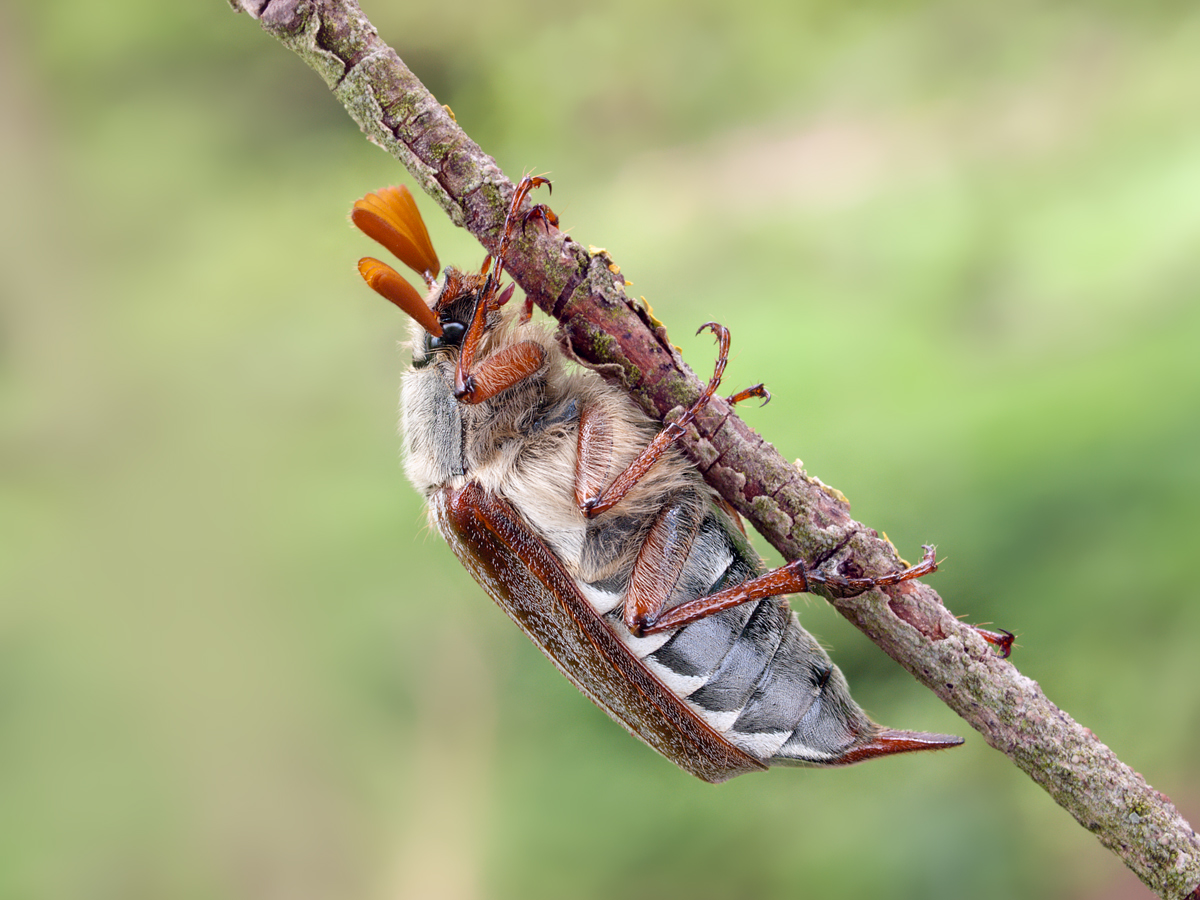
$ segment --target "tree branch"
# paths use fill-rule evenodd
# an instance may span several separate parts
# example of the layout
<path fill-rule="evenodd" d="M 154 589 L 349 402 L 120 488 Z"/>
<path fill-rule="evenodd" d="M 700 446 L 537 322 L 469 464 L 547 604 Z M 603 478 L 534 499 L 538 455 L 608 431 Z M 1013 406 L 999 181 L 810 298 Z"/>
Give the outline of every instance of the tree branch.
<path fill-rule="evenodd" d="M 848 599 L 828 598 L 840 612 L 1030 776 L 1162 898 L 1200 900 L 1200 839 L 1170 803 L 1092 734 L 1047 699 L 1038 685 L 996 654 L 974 629 L 957 621 L 926 583 L 906 582 L 893 588 Z M 488 250 L 494 250 L 514 186 L 387 46 L 353 0 L 229 0 L 318 71 L 367 136 L 395 156 L 456 223 L 474 234 Z M 562 333 L 577 358 L 623 384 L 637 402 L 661 420 L 696 398 L 702 385 L 676 355 L 662 327 L 641 304 L 624 294 L 624 281 L 604 254 L 592 254 L 565 234 L 533 228 L 516 242 L 506 268 L 540 307 L 561 321 Z M 718 400 L 711 405 L 683 446 L 708 479 L 787 559 L 815 559 L 831 553 L 841 574 L 882 575 L 902 565 L 894 547 L 877 532 L 852 520 L 844 497 L 783 458 Z"/>

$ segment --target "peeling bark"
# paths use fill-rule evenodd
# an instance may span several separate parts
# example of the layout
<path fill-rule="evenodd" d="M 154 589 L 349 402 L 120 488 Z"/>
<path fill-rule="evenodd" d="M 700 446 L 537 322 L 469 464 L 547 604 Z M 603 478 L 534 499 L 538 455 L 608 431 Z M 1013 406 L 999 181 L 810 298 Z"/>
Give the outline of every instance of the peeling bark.
<path fill-rule="evenodd" d="M 959 622 L 926 583 L 906 582 L 889 589 L 848 599 L 827 597 L 840 612 L 1030 776 L 1162 898 L 1200 900 L 1200 839 L 1174 807 L 1091 733 L 1047 699 L 1040 687 L 995 653 L 973 628 Z M 370 139 L 394 155 L 457 224 L 470 230 L 490 252 L 495 250 L 513 187 L 490 157 L 476 145 L 379 36 L 353 0 L 230 0 L 233 9 L 246 12 L 317 71 Z M 703 385 L 673 351 L 663 328 L 640 303 L 624 294 L 624 281 L 604 254 L 592 254 L 565 234 L 533 228 L 515 242 L 506 269 L 541 308 L 558 319 L 572 355 L 619 383 L 652 415 L 665 420 L 697 396 Z M 716 399 L 682 443 L 709 480 L 787 559 L 831 557 L 829 566 L 846 575 L 882 575 L 903 565 L 894 547 L 877 532 L 852 520 L 844 497 L 790 462 L 737 418 L 723 401 Z"/>

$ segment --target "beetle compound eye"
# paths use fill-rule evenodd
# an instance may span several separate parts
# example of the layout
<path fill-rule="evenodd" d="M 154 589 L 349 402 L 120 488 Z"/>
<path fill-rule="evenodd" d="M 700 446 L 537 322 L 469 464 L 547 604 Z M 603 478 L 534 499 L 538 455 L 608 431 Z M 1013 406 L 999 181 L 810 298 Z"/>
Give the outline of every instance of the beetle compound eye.
<path fill-rule="evenodd" d="M 426 354 L 441 350 L 456 348 L 460 346 L 467 330 L 466 325 L 456 321 L 442 322 L 442 334 L 438 336 L 431 334 L 427 334 L 424 343 Z"/>
<path fill-rule="evenodd" d="M 433 337 L 433 346 L 438 349 L 443 348 L 457 347 L 461 344 L 466 332 L 466 326 L 462 323 L 455 321 L 451 321 L 443 323 L 443 335 L 439 338 Z"/>

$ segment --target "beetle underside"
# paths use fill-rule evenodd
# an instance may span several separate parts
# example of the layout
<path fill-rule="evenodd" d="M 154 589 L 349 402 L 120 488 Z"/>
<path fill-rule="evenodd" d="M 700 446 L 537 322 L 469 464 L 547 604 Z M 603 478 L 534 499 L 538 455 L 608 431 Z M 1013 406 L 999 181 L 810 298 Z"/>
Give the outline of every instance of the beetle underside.
<path fill-rule="evenodd" d="M 783 595 L 816 589 L 848 596 L 929 574 L 937 568 L 931 547 L 918 565 L 880 577 L 849 578 L 794 562 L 766 574 L 732 512 L 678 450 L 675 443 L 717 391 L 729 349 L 729 332 L 710 322 L 720 346 L 715 374 L 699 398 L 674 422 L 661 429 L 595 373 L 570 367 L 550 330 L 530 321 L 531 305 L 506 309 L 513 288 L 500 289 L 507 247 L 532 218 L 550 227 L 558 221 L 543 205 L 520 212 L 529 192 L 545 179 L 525 178 L 514 195 L 492 271 L 490 257 L 477 276 L 449 269 L 435 281 L 439 263 L 407 189 L 390 188 L 356 202 L 352 220 L 425 278 L 431 292 L 424 298 L 387 264 L 368 258 L 358 264 L 365 280 L 413 319 L 413 367 L 404 376 L 402 398 L 407 473 L 430 503 L 431 517 L 471 575 L 573 683 L 627 729 L 681 767 L 710 782 L 773 765 L 839 766 L 891 754 L 959 745 L 959 737 L 887 729 L 872 722 L 852 699 L 843 677 L 814 638 L 801 628 Z M 728 399 L 769 396 L 759 384 Z"/>

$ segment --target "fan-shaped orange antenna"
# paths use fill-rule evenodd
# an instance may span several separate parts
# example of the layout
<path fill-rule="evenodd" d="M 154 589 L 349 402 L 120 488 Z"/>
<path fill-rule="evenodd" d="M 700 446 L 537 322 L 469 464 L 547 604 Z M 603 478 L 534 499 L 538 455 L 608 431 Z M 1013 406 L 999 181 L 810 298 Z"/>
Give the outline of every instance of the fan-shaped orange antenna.
<path fill-rule="evenodd" d="M 411 317 L 428 333 L 437 337 L 443 336 L 443 329 L 437 316 L 429 307 L 420 293 L 396 271 L 386 264 L 376 259 L 368 257 L 360 260 L 358 264 L 359 273 L 371 288 Z"/>
<path fill-rule="evenodd" d="M 414 199 L 407 188 L 403 185 L 385 188 L 369 194 L 354 203 L 351 215 L 352 222 L 367 235 L 381 244 L 431 284 L 440 270 L 440 264 Z"/>

